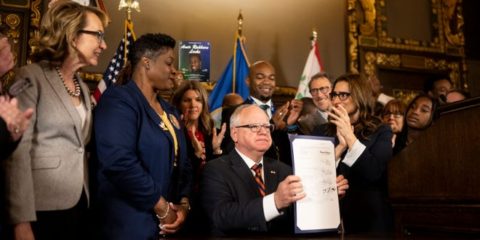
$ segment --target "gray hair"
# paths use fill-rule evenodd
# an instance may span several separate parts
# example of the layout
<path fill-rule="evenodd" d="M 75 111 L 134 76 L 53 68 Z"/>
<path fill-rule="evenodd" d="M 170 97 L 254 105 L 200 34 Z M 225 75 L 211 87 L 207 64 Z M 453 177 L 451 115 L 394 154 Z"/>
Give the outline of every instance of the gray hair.
<path fill-rule="evenodd" d="M 233 113 L 230 118 L 230 128 L 233 128 L 240 125 L 241 123 L 241 113 L 246 109 L 250 107 L 255 107 L 262 110 L 265 114 L 268 117 L 267 113 L 257 105 L 255 104 L 243 104 L 239 106 L 238 106 Z"/>
<path fill-rule="evenodd" d="M 325 78 L 329 80 L 331 87 L 332 85 L 332 80 L 329 79 L 331 79 L 329 75 L 325 72 L 319 72 L 317 73 L 311 77 L 310 81 L 308 82 L 308 86 L 309 90 L 311 87 L 311 83 L 315 80 L 321 78 Z"/>

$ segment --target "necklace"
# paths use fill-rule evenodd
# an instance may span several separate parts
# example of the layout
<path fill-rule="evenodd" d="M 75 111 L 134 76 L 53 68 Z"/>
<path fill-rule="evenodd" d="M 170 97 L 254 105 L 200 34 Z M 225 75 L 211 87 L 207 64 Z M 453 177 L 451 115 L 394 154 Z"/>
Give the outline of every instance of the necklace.
<path fill-rule="evenodd" d="M 73 80 L 75 88 L 75 90 L 73 91 L 70 90 L 66 84 L 62 74 L 61 73 L 59 67 L 55 67 L 57 73 L 62 81 L 63 84 L 68 94 L 73 97 L 79 97 L 81 92 L 80 89 L 80 85 L 78 79 L 74 76 Z"/>

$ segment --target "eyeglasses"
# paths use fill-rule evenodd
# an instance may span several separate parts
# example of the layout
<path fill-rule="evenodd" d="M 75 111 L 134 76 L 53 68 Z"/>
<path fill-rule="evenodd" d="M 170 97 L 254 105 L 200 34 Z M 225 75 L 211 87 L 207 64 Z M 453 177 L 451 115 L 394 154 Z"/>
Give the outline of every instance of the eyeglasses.
<path fill-rule="evenodd" d="M 236 128 L 247 128 L 251 130 L 252 132 L 256 133 L 260 131 L 260 129 L 263 129 L 268 132 L 273 132 L 274 128 L 274 125 L 272 124 L 248 124 L 244 125 L 236 126 Z"/>
<path fill-rule="evenodd" d="M 331 92 L 330 95 L 331 100 L 333 101 L 335 97 L 338 97 L 340 101 L 344 101 L 352 94 L 348 92 Z"/>
<path fill-rule="evenodd" d="M 330 87 L 321 87 L 319 88 L 312 88 L 310 89 L 310 93 L 313 95 L 319 94 L 320 92 L 324 94 L 328 94 L 330 91 Z"/>
<path fill-rule="evenodd" d="M 79 30 L 79 33 L 83 33 L 92 35 L 96 36 L 99 44 L 101 44 L 104 40 L 105 42 L 105 33 L 100 31 L 81 30 Z"/>
<path fill-rule="evenodd" d="M 385 118 L 386 117 L 390 117 L 391 115 L 395 118 L 398 119 L 404 116 L 402 114 L 398 112 L 394 113 L 390 112 L 386 112 L 381 115 Z"/>

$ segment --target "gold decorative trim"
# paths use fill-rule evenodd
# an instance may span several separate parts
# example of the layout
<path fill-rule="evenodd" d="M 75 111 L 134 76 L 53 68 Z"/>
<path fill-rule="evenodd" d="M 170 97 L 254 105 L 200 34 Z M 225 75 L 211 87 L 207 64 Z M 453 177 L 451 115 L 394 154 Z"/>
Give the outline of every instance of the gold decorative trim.
<path fill-rule="evenodd" d="M 386 10 L 386 0 L 379 0 L 378 9 L 378 45 L 381 47 L 393 48 L 398 49 L 415 51 L 434 52 L 439 52 L 443 53 L 445 51 L 445 47 L 443 33 L 441 12 L 442 12 L 440 1 L 436 0 L 431 0 L 431 12 L 433 21 L 432 28 L 433 32 L 431 41 L 422 41 L 411 39 L 394 38 L 387 35 L 387 24 L 388 18 L 385 14 Z"/>
<path fill-rule="evenodd" d="M 442 0 L 443 14 L 443 25 L 445 29 L 445 37 L 448 43 L 453 46 L 462 47 L 464 46 L 464 41 L 463 27 L 464 23 L 461 4 L 463 0 Z"/>
<path fill-rule="evenodd" d="M 8 30 L 6 31 L 6 35 L 10 40 L 14 60 L 17 66 L 19 64 L 19 60 L 21 56 L 19 56 L 21 46 L 20 42 L 21 33 L 21 29 L 22 23 L 21 25 L 22 17 L 17 14 L 13 13 L 6 13 L 5 18 L 3 20 L 4 24 L 8 26 Z M 8 73 L 1 77 L 0 81 L 2 85 L 8 88 L 13 82 L 15 75 L 13 71 L 9 71 Z M 0 23 L 2 23 L 2 19 L 0 19 Z"/>
<path fill-rule="evenodd" d="M 421 93 L 421 91 L 410 90 L 402 89 L 393 89 L 393 97 L 397 99 L 399 99 L 406 105 L 408 105 L 417 95 Z"/>
<path fill-rule="evenodd" d="M 362 68 L 367 76 L 375 75 L 379 66 L 398 69 L 410 69 L 433 70 L 448 72 L 449 76 L 452 81 L 455 88 L 459 88 L 468 89 L 468 85 L 465 81 L 462 86 L 462 79 L 465 79 L 464 72 L 466 67 L 464 61 L 448 61 L 442 58 L 433 58 L 421 56 L 416 56 L 401 54 L 389 54 L 369 51 L 365 53 L 365 64 Z M 407 103 L 421 91 L 419 91 L 404 89 L 393 89 L 393 96 Z"/>
<path fill-rule="evenodd" d="M 368 76 L 375 75 L 379 66 L 396 70 L 402 72 L 410 71 L 435 72 L 444 72 L 449 74 L 455 87 L 468 90 L 467 77 L 467 65 L 465 60 L 464 47 L 462 0 L 424 0 L 430 5 L 429 16 L 432 20 L 431 28 L 432 36 L 430 40 L 401 39 L 388 36 L 387 25 L 388 20 L 387 11 L 388 0 L 347 0 L 347 70 L 351 72 L 363 72 Z M 418 93 L 416 90 L 393 89 L 396 96 L 406 99 Z"/>
<path fill-rule="evenodd" d="M 35 53 L 38 49 L 39 44 L 40 28 L 40 23 L 41 17 L 40 8 L 41 0 L 33 0 L 33 1 L 30 8 L 31 12 L 30 17 L 30 26 L 29 35 L 27 55 L 27 63 L 31 63 L 31 55 Z"/>
<path fill-rule="evenodd" d="M 348 0 L 347 7 L 347 18 L 348 34 L 347 32 L 348 40 L 347 38 L 348 46 L 348 50 L 347 57 L 348 65 L 347 69 L 351 72 L 358 72 L 358 40 L 357 23 L 356 0 Z"/>
<path fill-rule="evenodd" d="M 453 83 L 455 88 L 459 88 L 462 87 L 461 78 L 462 80 L 462 70 L 460 66 L 462 63 L 462 68 L 465 68 L 462 61 L 448 61 L 442 58 L 433 58 L 420 56 L 416 56 L 397 54 L 389 54 L 377 52 L 372 52 L 370 51 L 365 53 L 365 64 L 363 69 L 366 75 L 370 76 L 375 74 L 378 66 L 382 66 L 392 68 L 403 68 L 405 69 L 410 68 L 429 70 L 448 71 L 449 76 Z M 415 58 L 416 65 L 409 64 L 407 61 L 412 61 L 411 58 Z M 466 83 L 462 86 L 467 89 Z"/>
<path fill-rule="evenodd" d="M 24 5 L 19 4 L 15 4 L 5 3 L 5 0 L 1 0 L 0 3 L 1 5 L 10 7 L 19 8 L 28 8 L 30 3 L 30 1 L 26 1 L 28 2 Z"/>
<path fill-rule="evenodd" d="M 372 35 L 375 33 L 376 10 L 375 4 L 375 0 L 360 0 L 362 11 L 363 9 L 364 21 L 360 26 L 360 30 L 361 34 L 365 36 Z"/>

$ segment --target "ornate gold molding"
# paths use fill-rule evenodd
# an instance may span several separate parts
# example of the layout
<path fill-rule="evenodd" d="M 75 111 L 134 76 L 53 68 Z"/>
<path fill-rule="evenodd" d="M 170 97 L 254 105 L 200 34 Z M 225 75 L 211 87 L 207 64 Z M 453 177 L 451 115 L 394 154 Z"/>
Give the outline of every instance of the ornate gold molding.
<path fill-rule="evenodd" d="M 360 31 L 362 35 L 372 35 L 375 33 L 375 29 L 376 13 L 375 0 L 360 0 L 361 6 L 363 11 L 364 19 L 363 23 L 360 26 Z"/>
<path fill-rule="evenodd" d="M 413 39 L 409 39 L 395 38 L 388 35 L 387 25 L 388 20 L 388 16 L 385 15 L 386 9 L 387 0 L 379 0 L 378 9 L 378 45 L 381 47 L 392 48 L 406 50 L 428 52 L 445 52 L 445 47 L 443 34 L 442 21 L 442 7 L 439 0 L 430 0 L 432 18 L 433 22 L 431 27 L 433 32 L 431 41 L 422 41 Z"/>
<path fill-rule="evenodd" d="M 462 0 L 442 0 L 442 10 L 444 31 L 446 42 L 446 53 L 453 55 L 464 56 L 464 47 L 465 41 L 463 31 L 464 22 L 463 18 L 462 7 Z"/>
<path fill-rule="evenodd" d="M 40 0 L 34 0 L 31 5 L 30 10 L 31 11 L 30 18 L 30 23 L 29 36 L 28 45 L 29 47 L 27 53 L 28 58 L 27 62 L 30 63 L 30 56 L 38 50 L 39 42 L 40 21 L 41 21 L 40 5 L 42 1 Z"/>
<path fill-rule="evenodd" d="M 462 68 L 464 68 L 462 61 L 449 61 L 442 58 L 435 58 L 420 56 L 415 56 L 403 54 L 387 54 L 385 53 L 369 51 L 365 53 L 365 63 L 363 67 L 363 70 L 368 77 L 376 74 L 378 67 L 384 67 L 396 69 L 415 69 L 426 70 L 445 71 L 449 73 L 449 76 L 453 83 L 455 88 L 462 88 L 467 89 L 468 87 L 466 83 L 462 84 L 462 75 L 463 73 Z M 419 93 L 419 91 L 400 89 L 393 89 L 394 96 L 407 102 L 413 96 Z"/>
<path fill-rule="evenodd" d="M 357 0 L 348 0 L 347 5 L 347 18 L 348 34 L 347 32 L 348 40 L 347 38 L 348 46 L 348 51 L 347 55 L 348 61 L 348 71 L 353 72 L 358 72 L 358 42 L 357 21 L 357 17 L 356 4 Z"/>
<path fill-rule="evenodd" d="M 13 13 L 8 13 L 4 14 L 5 18 L 3 19 L 0 18 L 0 25 L 5 24 L 8 29 L 5 34 L 10 40 L 12 51 L 16 64 L 19 64 L 19 58 L 20 58 L 19 54 L 21 50 L 21 43 L 20 38 L 21 36 L 22 18 L 19 14 Z M 14 72 L 11 71 L 1 77 L 0 81 L 3 86 L 8 86 L 12 83 L 15 76 Z"/>

